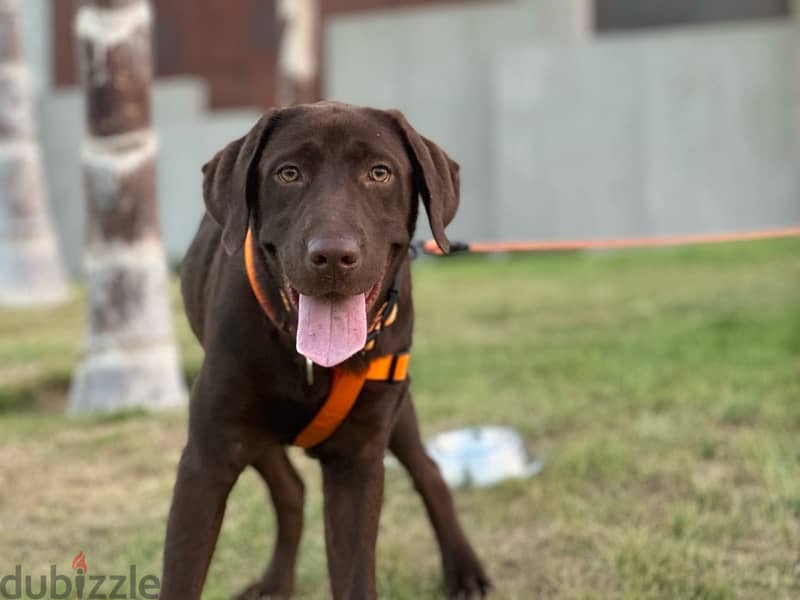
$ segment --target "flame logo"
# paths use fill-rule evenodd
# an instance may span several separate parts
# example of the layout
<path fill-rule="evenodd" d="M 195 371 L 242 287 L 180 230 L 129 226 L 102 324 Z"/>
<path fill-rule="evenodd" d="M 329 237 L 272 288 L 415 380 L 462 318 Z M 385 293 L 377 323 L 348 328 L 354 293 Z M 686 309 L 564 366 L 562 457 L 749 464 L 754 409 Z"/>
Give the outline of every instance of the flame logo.
<path fill-rule="evenodd" d="M 86 560 L 86 557 L 83 551 L 79 551 L 79 553 L 73 558 L 72 563 L 72 569 L 82 569 L 83 573 L 87 573 L 88 571 Z"/>

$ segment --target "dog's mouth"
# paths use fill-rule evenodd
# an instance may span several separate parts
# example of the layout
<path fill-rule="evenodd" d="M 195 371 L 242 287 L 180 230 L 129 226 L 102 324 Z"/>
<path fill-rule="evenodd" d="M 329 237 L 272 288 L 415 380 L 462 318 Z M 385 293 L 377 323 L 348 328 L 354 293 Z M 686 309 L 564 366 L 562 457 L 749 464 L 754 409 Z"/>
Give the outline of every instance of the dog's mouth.
<path fill-rule="evenodd" d="M 361 350 L 366 343 L 368 328 L 368 316 L 375 304 L 382 290 L 389 262 L 388 259 L 378 278 L 371 288 L 364 292 L 351 295 L 332 293 L 317 295 L 307 295 L 298 291 L 287 279 L 286 283 L 287 295 L 298 314 L 298 324 L 296 338 L 297 351 L 319 365 L 329 367 L 340 364 Z"/>
<path fill-rule="evenodd" d="M 383 268 L 378 278 L 372 287 L 368 291 L 363 294 L 365 297 L 365 306 L 367 314 L 373 308 L 383 287 L 384 282 L 387 269 L 390 261 L 387 259 L 386 263 Z M 291 283 L 288 277 L 284 277 L 284 283 L 285 289 L 289 302 L 294 309 L 298 311 L 301 294 Z M 331 292 L 332 293 L 322 294 L 315 297 L 325 298 L 334 301 L 340 300 L 348 297 L 348 295 Z M 314 296 L 312 293 L 308 296 Z"/>

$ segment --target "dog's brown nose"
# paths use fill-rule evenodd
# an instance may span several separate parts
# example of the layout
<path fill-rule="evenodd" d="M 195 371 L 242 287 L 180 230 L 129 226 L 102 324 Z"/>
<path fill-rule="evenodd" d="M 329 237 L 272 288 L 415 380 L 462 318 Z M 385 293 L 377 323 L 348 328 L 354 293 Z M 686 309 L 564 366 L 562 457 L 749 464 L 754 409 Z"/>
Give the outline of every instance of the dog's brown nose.
<path fill-rule="evenodd" d="M 334 271 L 342 272 L 352 270 L 358 267 L 361 261 L 361 253 L 360 248 L 356 240 L 349 238 L 317 238 L 310 241 L 307 247 L 307 264 L 310 269 L 317 272 Z"/>

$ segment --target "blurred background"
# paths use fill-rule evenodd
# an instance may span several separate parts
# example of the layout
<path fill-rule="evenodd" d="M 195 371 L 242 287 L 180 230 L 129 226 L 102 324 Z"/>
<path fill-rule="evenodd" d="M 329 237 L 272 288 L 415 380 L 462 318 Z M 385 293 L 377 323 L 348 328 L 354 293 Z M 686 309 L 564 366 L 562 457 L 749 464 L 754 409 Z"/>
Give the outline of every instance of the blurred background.
<path fill-rule="evenodd" d="M 186 393 L 204 356 L 183 315 L 176 273 L 203 212 L 200 167 L 228 142 L 245 134 L 268 107 L 323 98 L 402 110 L 416 129 L 439 144 L 461 164 L 462 198 L 450 239 L 469 241 L 605 239 L 779 231 L 783 237 L 698 246 L 617 251 L 422 258 L 414 262 L 416 322 L 413 371 L 415 401 L 425 435 L 482 424 L 514 427 L 544 464 L 541 474 L 488 487 L 459 489 L 455 497 L 464 524 L 496 585 L 496 598 L 800 598 L 800 155 L 800 7 L 789 0 L 158 0 L 0 0 L 0 496 L 0 599 L 14 596 L 1 582 L 19 566 L 25 574 L 67 573 L 79 557 L 92 573 L 160 574 L 164 528 L 177 462 L 186 437 Z M 378 584 L 381 598 L 442 598 L 439 556 L 422 506 L 401 470 L 388 468 L 378 556 Z M 259 477 L 246 471 L 232 493 L 203 598 L 227 598 L 257 577 L 270 553 L 275 524 Z M 290 455 L 307 481 L 306 525 L 298 567 L 297 598 L 329 598 L 318 465 L 293 448 Z"/>
<path fill-rule="evenodd" d="M 793 14 L 790 0 L 319 0 L 318 63 L 309 96 L 403 110 L 413 125 L 443 146 L 462 166 L 462 206 L 451 231 L 456 239 L 552 239 L 711 232 L 775 227 L 800 221 L 800 171 L 798 165 L 798 50 L 800 17 Z M 163 237 L 170 259 L 180 260 L 204 209 L 199 201 L 198 168 L 225 143 L 242 134 L 277 97 L 281 22 L 274 0 L 210 0 L 190 6 L 179 0 L 154 0 L 154 119 L 159 138 L 158 191 Z M 79 149 L 83 128 L 73 27 L 76 0 L 28 0 L 20 3 L 39 101 L 39 126 L 54 216 L 71 273 L 80 272 L 83 240 L 83 196 Z"/>

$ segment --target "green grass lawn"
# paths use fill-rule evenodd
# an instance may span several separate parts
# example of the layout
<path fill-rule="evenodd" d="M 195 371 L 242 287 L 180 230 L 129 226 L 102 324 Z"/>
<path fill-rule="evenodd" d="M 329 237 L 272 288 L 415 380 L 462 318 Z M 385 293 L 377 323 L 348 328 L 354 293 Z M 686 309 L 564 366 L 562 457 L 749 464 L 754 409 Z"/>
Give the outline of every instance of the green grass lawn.
<path fill-rule="evenodd" d="M 457 426 L 488 423 L 515 426 L 546 465 L 534 479 L 455 493 L 462 519 L 497 585 L 497 598 L 800 598 L 800 239 L 680 249 L 491 259 L 463 258 L 421 261 L 414 266 L 418 322 L 412 367 L 416 402 L 426 435 Z M 135 562 L 139 573 L 160 573 L 161 544 L 176 462 L 185 439 L 185 414 L 134 414 L 74 419 L 61 416 L 71 371 L 80 355 L 84 322 L 79 292 L 74 303 L 53 311 L 0 313 L 0 577 L 20 562 L 26 573 L 45 574 L 52 563 L 69 573 L 72 556 L 84 550 L 90 573 L 122 573 Z M 388 470 L 379 544 L 378 575 L 381 598 L 439 598 L 440 574 L 436 548 L 420 502 L 401 470 Z M 226 598 L 260 572 L 270 555 L 274 520 L 260 480 L 246 472 L 233 492 L 204 597 Z M 328 597 L 317 466 L 297 451 L 294 456 L 308 483 L 307 523 L 298 571 L 298 598 Z M 181 316 L 177 324 L 187 373 L 196 373 L 201 355 Z"/>

